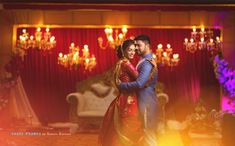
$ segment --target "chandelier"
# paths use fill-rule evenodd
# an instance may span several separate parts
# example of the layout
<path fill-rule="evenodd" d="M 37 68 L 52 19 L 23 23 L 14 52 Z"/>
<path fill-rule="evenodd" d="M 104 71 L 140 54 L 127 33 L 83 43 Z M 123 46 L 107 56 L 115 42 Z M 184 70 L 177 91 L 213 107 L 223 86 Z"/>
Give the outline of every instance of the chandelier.
<path fill-rule="evenodd" d="M 120 34 L 118 29 L 115 29 L 114 33 L 113 34 L 113 29 L 111 28 L 105 28 L 104 33 L 105 31 L 107 42 L 108 43 L 104 44 L 104 41 L 102 37 L 99 37 L 98 39 L 98 43 L 100 48 L 105 49 L 108 47 L 115 49 L 116 48 L 120 45 L 121 45 L 124 40 L 126 39 L 126 35 L 127 31 L 128 31 L 126 27 L 122 27 Z"/>
<path fill-rule="evenodd" d="M 49 50 L 55 47 L 56 45 L 55 37 L 53 36 L 51 36 L 51 31 L 50 33 L 49 28 L 46 28 L 46 30 L 43 34 L 41 31 L 41 27 L 37 28 L 35 34 L 34 32 L 34 36 L 32 35 L 29 36 L 29 33 L 25 31 L 27 30 L 25 29 L 22 30 L 22 34 L 20 35 L 18 40 L 17 41 L 16 47 L 21 49 L 25 49 L 25 50 L 29 48 L 36 48 L 40 50 Z"/>
<path fill-rule="evenodd" d="M 213 31 L 209 29 L 209 30 L 206 31 L 204 27 L 201 28 L 200 31 L 195 28 L 197 27 L 193 27 L 193 31 L 191 32 L 191 36 L 190 40 L 187 38 L 185 38 L 184 43 L 185 49 L 191 53 L 193 53 L 197 50 L 207 49 L 209 51 L 218 51 L 221 47 L 221 41 L 219 37 L 218 36 L 213 39 Z"/>
<path fill-rule="evenodd" d="M 164 51 L 163 46 L 162 44 L 159 44 L 157 47 L 155 54 L 154 53 L 153 58 L 155 58 L 156 62 L 158 63 L 156 64 L 171 66 L 169 67 L 177 66 L 180 60 L 179 58 L 179 54 L 175 53 L 177 54 L 173 54 L 173 49 L 172 49 L 170 44 L 167 44 L 167 47 Z"/>
<path fill-rule="evenodd" d="M 89 50 L 88 45 L 84 45 L 83 49 L 82 50 L 82 55 L 80 55 L 80 48 L 73 43 L 72 42 L 70 46 L 69 53 L 67 54 L 59 53 L 58 60 L 58 64 L 63 65 L 61 66 L 72 68 L 72 67 L 77 68 L 80 66 L 84 66 L 85 68 L 85 70 L 89 70 L 90 71 L 95 67 L 96 63 L 96 59 L 94 55 L 92 54 L 91 56 Z"/>

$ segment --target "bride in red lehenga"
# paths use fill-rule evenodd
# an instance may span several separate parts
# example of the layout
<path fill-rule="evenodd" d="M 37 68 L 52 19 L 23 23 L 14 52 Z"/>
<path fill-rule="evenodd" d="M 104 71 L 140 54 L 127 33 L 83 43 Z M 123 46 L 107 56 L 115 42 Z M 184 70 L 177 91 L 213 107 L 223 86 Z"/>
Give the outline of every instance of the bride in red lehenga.
<path fill-rule="evenodd" d="M 99 137 L 99 141 L 102 146 L 144 146 L 144 134 L 142 126 L 142 120 L 139 115 L 137 102 L 137 97 L 135 91 L 119 91 L 119 95 L 113 100 L 108 109 L 105 115 L 101 129 Z M 133 58 L 135 54 L 135 46 L 133 40 L 128 39 L 123 42 L 122 46 L 118 46 L 117 55 L 121 59 L 117 62 L 114 74 L 115 78 L 115 81 L 120 80 L 118 81 L 125 82 L 130 82 L 136 80 L 138 73 L 134 66 L 128 61 Z"/>

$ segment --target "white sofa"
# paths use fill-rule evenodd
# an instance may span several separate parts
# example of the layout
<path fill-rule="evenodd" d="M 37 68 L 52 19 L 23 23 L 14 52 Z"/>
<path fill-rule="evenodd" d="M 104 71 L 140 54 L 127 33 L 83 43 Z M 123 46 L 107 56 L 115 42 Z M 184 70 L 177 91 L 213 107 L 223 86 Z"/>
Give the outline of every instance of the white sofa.
<path fill-rule="evenodd" d="M 82 86 L 87 86 L 83 92 L 76 92 L 68 94 L 66 98 L 67 101 L 70 105 L 70 121 L 78 123 L 80 129 L 88 128 L 92 126 L 94 129 L 94 127 L 99 128 L 102 122 L 104 116 L 111 102 L 114 100 L 118 93 L 116 88 L 110 84 L 105 84 L 104 80 L 100 80 L 97 82 L 92 83 L 89 85 L 84 85 Z"/>

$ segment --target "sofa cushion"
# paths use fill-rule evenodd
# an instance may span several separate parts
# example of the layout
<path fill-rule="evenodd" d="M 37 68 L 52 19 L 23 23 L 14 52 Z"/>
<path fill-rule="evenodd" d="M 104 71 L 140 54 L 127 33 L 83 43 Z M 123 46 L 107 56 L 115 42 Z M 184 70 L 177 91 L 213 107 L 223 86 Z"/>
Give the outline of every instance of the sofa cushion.
<path fill-rule="evenodd" d="M 100 98 L 105 97 L 110 93 L 110 92 L 112 88 L 109 87 L 111 86 L 108 86 L 101 82 L 97 82 L 99 83 L 95 83 L 91 85 L 91 91 L 95 93 L 97 96 L 98 97 L 102 97 Z"/>
<path fill-rule="evenodd" d="M 95 110 L 104 110 L 105 106 L 105 103 L 103 98 L 97 98 L 95 94 L 94 93 L 90 91 L 87 91 L 83 94 L 83 98 L 85 98 L 85 106 L 83 110 L 83 111 L 87 111 L 92 110 L 90 111 Z"/>
<path fill-rule="evenodd" d="M 103 117 L 105 114 L 106 110 L 102 110 L 96 111 L 92 110 L 88 110 L 86 111 L 85 111 L 78 113 L 78 116 L 81 117 Z"/>
<path fill-rule="evenodd" d="M 105 98 L 104 99 L 105 104 L 109 106 L 111 103 L 116 97 L 116 95 L 115 94 L 111 94 L 109 95 Z"/>

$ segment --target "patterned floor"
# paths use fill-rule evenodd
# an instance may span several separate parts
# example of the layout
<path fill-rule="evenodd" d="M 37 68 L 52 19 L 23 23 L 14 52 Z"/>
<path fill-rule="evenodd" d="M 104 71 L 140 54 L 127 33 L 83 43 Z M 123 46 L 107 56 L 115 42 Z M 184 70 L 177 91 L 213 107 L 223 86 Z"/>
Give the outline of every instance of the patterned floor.
<path fill-rule="evenodd" d="M 98 132 L 93 130 L 85 132 L 81 132 L 74 134 L 70 134 L 69 128 L 52 128 L 45 127 L 41 128 L 32 128 L 34 129 L 26 128 L 22 128 L 17 130 L 13 129 L 0 129 L 0 146 L 98 146 Z M 221 146 L 221 138 L 208 136 L 209 135 L 192 135 L 191 138 L 182 138 L 185 137 L 181 135 L 176 131 L 169 131 L 161 137 L 159 137 L 158 142 L 158 146 Z"/>

